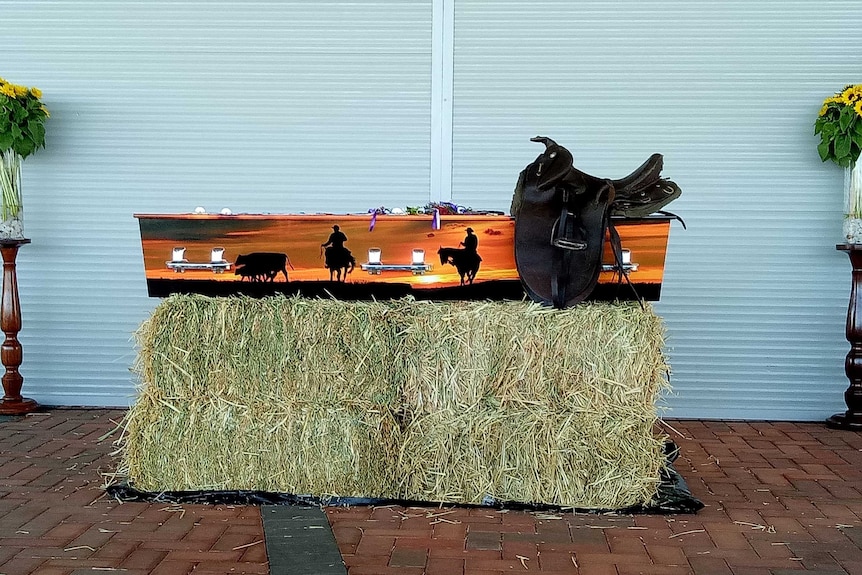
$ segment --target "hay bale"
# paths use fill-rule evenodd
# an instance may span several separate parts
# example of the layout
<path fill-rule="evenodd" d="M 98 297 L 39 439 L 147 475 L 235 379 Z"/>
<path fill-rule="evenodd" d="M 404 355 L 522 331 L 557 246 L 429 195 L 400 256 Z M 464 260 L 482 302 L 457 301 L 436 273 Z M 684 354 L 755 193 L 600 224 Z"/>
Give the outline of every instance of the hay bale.
<path fill-rule="evenodd" d="M 400 381 L 393 376 L 392 363 L 399 360 L 399 350 L 392 346 L 398 327 L 391 319 L 391 308 L 378 302 L 354 302 L 349 305 L 337 301 L 279 297 L 260 299 L 243 297 L 211 298 L 195 295 L 179 295 L 166 299 L 136 333 L 139 352 L 136 368 L 143 382 L 159 386 L 168 396 L 192 400 L 220 397 L 230 400 L 243 400 L 247 398 L 276 404 L 287 399 L 336 403 L 360 401 L 387 404 L 400 398 Z"/>
<path fill-rule="evenodd" d="M 349 496 L 377 496 L 392 491 L 393 471 L 386 461 L 399 432 L 390 406 L 400 400 L 400 385 L 388 372 L 393 352 L 387 345 L 387 306 L 371 302 L 348 306 L 332 301 L 280 297 L 267 300 L 174 295 L 157 308 L 136 334 L 140 350 L 135 368 L 142 381 L 140 397 L 128 414 L 124 461 L 129 476 L 140 489 L 152 490 L 249 489 Z"/>
<path fill-rule="evenodd" d="M 455 408 L 471 405 L 486 397 L 493 397 L 502 404 L 529 405 L 539 402 L 562 407 L 572 404 L 593 409 L 622 405 L 653 413 L 657 393 L 665 386 L 668 367 L 662 352 L 664 337 L 662 321 L 648 306 L 642 309 L 637 303 L 589 303 L 561 311 L 521 302 L 454 302 L 450 303 L 402 302 L 398 316 L 411 318 L 403 331 L 404 339 L 401 343 L 407 364 L 405 394 L 407 403 L 422 411 L 434 412 L 448 407 Z"/>
<path fill-rule="evenodd" d="M 665 438 L 653 433 L 656 397 L 666 384 L 667 365 L 662 353 L 663 327 L 657 315 L 634 304 L 586 304 L 561 312 L 526 303 L 474 304 L 460 302 L 451 304 L 413 304 L 414 318 L 406 332 L 405 348 L 410 349 L 405 397 L 414 418 L 407 422 L 397 476 L 402 478 L 401 494 L 408 498 L 431 499 L 442 496 L 450 500 L 478 503 L 487 495 L 504 500 L 529 501 L 580 507 L 620 508 L 648 501 L 656 491 Z"/>
<path fill-rule="evenodd" d="M 388 413 L 361 409 L 356 406 L 318 406 L 284 403 L 274 409 L 228 404 L 217 398 L 198 402 L 172 402 L 149 394 L 141 398 L 128 417 L 125 457 L 129 475 L 137 488 L 148 491 L 181 490 L 255 490 L 301 494 L 380 497 L 392 492 L 394 482 L 391 467 L 384 462 L 397 439 L 397 426 Z"/>
<path fill-rule="evenodd" d="M 649 501 L 656 492 L 663 442 L 652 434 L 652 421 L 621 421 L 613 417 L 564 413 L 541 406 L 530 406 L 520 410 L 479 404 L 463 411 L 442 411 L 418 417 L 405 434 L 399 466 L 399 492 L 404 498 L 479 503 L 488 495 L 497 500 L 542 503 L 582 508 L 618 509 Z"/>
<path fill-rule="evenodd" d="M 138 331 L 139 356 L 135 367 L 142 381 L 141 396 L 127 416 L 124 452 L 126 471 L 136 486 L 149 490 L 206 489 L 256 489 L 302 493 L 478 502 L 487 494 L 499 499 L 549 503 L 581 507 L 616 508 L 648 501 L 656 491 L 664 439 L 653 431 L 656 397 L 666 383 L 661 320 L 650 309 L 631 304 L 588 304 L 560 312 L 523 302 L 418 302 L 410 298 L 391 302 L 346 302 L 279 297 L 266 299 L 173 296 L 161 304 Z"/>

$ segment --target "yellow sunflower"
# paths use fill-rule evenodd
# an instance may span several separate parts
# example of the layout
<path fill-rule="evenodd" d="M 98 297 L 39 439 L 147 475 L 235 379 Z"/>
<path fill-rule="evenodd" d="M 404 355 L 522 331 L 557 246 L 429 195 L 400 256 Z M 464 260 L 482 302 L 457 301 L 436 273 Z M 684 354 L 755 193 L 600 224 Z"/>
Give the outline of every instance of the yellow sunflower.
<path fill-rule="evenodd" d="M 862 118 L 862 100 L 858 100 L 854 107 L 855 111 L 860 118 Z"/>
<path fill-rule="evenodd" d="M 14 98 L 16 97 L 16 93 L 14 87 L 10 84 L 2 83 L 4 84 L 0 84 L 0 93 L 9 97 Z"/>
<path fill-rule="evenodd" d="M 862 99 L 862 85 L 851 85 L 841 93 L 840 98 L 841 101 L 846 104 L 852 105 L 856 102 Z"/>
<path fill-rule="evenodd" d="M 42 95 L 42 91 L 35 87 L 31 87 L 29 91 L 30 95 L 31 95 L 37 99 L 41 99 Z"/>

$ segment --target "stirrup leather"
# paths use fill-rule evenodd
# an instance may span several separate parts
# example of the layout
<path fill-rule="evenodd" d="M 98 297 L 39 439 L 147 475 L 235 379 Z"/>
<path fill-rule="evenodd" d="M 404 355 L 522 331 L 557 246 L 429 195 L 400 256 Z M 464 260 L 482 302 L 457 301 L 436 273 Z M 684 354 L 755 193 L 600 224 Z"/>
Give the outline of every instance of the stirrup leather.
<path fill-rule="evenodd" d="M 586 249 L 588 245 L 586 241 L 575 239 L 575 234 L 576 226 L 579 225 L 578 216 L 572 209 L 570 202 L 570 195 L 568 190 L 563 189 L 561 193 L 562 199 L 562 206 L 561 213 L 552 227 L 550 242 L 552 246 L 567 250 L 582 251 Z"/>
<path fill-rule="evenodd" d="M 574 239 L 573 234 L 577 218 L 576 214 L 564 207 L 560 216 L 553 226 L 550 241 L 551 245 L 565 250 L 582 251 L 586 249 L 588 245 L 587 242 Z"/>

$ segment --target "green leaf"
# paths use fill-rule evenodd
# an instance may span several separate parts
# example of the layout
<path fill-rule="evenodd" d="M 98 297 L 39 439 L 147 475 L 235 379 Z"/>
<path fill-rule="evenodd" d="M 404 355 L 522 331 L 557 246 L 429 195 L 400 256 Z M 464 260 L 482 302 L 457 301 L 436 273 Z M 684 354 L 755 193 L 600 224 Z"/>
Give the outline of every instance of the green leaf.
<path fill-rule="evenodd" d="M 818 145 L 817 149 L 821 159 L 824 163 L 829 158 L 830 152 L 830 141 L 824 141 Z"/>
<path fill-rule="evenodd" d="M 835 139 L 835 155 L 839 160 L 849 156 L 852 142 L 851 138 L 845 134 L 838 134 Z"/>
<path fill-rule="evenodd" d="M 853 130 L 858 134 L 862 134 L 862 121 L 858 120 L 857 120 L 853 126 Z"/>
<path fill-rule="evenodd" d="M 847 131 L 856 115 L 852 107 L 846 105 L 841 111 L 839 120 L 839 124 L 841 131 Z"/>
<path fill-rule="evenodd" d="M 27 117 L 27 113 L 26 109 L 15 101 L 11 101 L 10 106 L 11 117 L 14 122 L 21 122 Z"/>
<path fill-rule="evenodd" d="M 13 145 L 12 148 L 19 154 L 24 158 L 32 154 L 36 150 L 36 146 L 34 142 L 30 139 L 25 137 L 16 141 Z"/>
<path fill-rule="evenodd" d="M 11 146 L 14 139 L 11 132 L 0 131 L 0 151 L 8 149 Z"/>
<path fill-rule="evenodd" d="M 822 134 L 830 140 L 834 139 L 835 135 L 838 131 L 837 126 L 833 123 L 826 123 L 823 127 Z"/>
<path fill-rule="evenodd" d="M 30 121 L 27 125 L 27 131 L 37 147 L 41 147 L 44 144 L 45 132 L 44 126 L 38 121 Z"/>

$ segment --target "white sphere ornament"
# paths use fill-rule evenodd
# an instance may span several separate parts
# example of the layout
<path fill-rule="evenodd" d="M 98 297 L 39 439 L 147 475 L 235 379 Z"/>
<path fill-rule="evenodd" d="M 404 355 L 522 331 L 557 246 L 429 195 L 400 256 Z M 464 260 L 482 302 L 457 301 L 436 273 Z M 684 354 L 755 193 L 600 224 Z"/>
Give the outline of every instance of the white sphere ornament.
<path fill-rule="evenodd" d="M 202 214 L 206 213 L 205 207 L 199 206 L 194 209 L 194 213 L 197 214 Z"/>
<path fill-rule="evenodd" d="M 232 211 L 228 208 L 226 207 L 221 210 L 221 215 L 231 215 L 232 213 Z"/>

